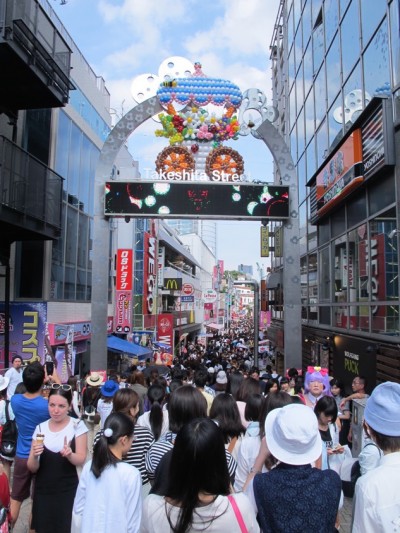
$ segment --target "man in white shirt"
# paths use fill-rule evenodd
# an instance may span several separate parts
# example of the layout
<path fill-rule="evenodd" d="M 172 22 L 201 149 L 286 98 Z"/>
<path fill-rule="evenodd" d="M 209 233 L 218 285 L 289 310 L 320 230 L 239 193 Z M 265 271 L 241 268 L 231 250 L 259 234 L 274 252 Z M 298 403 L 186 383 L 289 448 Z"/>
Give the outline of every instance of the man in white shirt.
<path fill-rule="evenodd" d="M 386 382 L 375 388 L 367 402 L 364 414 L 365 424 L 371 438 L 382 451 L 384 455 L 380 460 L 378 466 L 359 478 L 356 484 L 353 519 L 353 533 L 384 533 L 390 531 L 395 531 L 400 528 L 400 492 L 398 488 L 400 476 L 400 384 L 392 382 Z"/>
<path fill-rule="evenodd" d="M 13 395 L 18 384 L 22 382 L 23 378 L 22 376 L 23 372 L 22 365 L 22 360 L 21 356 L 17 355 L 12 358 L 12 365 L 5 374 L 5 377 L 9 378 L 9 384 L 7 390 L 7 399 L 10 400 Z"/>

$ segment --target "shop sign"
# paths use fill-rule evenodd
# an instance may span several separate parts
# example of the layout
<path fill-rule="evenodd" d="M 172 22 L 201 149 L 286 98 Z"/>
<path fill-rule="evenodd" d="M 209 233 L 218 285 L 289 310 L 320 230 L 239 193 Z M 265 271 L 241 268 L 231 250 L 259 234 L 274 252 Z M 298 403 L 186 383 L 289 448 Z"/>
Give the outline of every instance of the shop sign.
<path fill-rule="evenodd" d="M 144 296 L 143 307 L 143 312 L 145 315 L 149 315 L 153 314 L 155 297 L 156 281 L 156 238 L 151 235 L 146 231 L 144 234 L 144 283 L 143 292 Z M 157 267 L 158 269 L 158 262 Z"/>
<path fill-rule="evenodd" d="M 260 231 L 260 256 L 263 257 L 269 257 L 269 230 L 267 226 L 261 226 Z"/>
<path fill-rule="evenodd" d="M 217 299 L 217 292 L 213 289 L 208 289 L 202 292 L 202 299 L 203 299 L 205 303 L 214 303 Z"/>
<path fill-rule="evenodd" d="M 133 253 L 132 249 L 118 249 L 117 252 L 116 277 L 116 290 L 132 290 L 133 258 Z"/>
<path fill-rule="evenodd" d="M 165 313 L 157 315 L 157 340 L 161 343 L 165 344 L 172 349 L 173 347 L 173 315 Z"/>
<path fill-rule="evenodd" d="M 395 165 L 392 115 L 390 99 L 382 101 L 372 115 L 362 127 L 362 144 L 364 171 L 364 176 L 366 180 L 387 165 Z"/>
<path fill-rule="evenodd" d="M 184 283 L 182 286 L 182 291 L 183 295 L 188 296 L 192 296 L 194 293 L 194 287 L 192 284 L 188 283 Z M 192 300 L 185 300 L 188 301 L 194 301 Z"/>
<path fill-rule="evenodd" d="M 69 329 L 72 328 L 73 334 L 73 341 L 75 342 L 90 339 L 91 335 L 91 324 L 90 320 L 85 322 L 58 323 L 52 324 L 53 323 L 48 324 L 48 331 L 50 343 L 52 345 L 66 344 L 67 342 Z"/>
<path fill-rule="evenodd" d="M 362 153 L 361 130 L 357 129 L 350 135 L 328 162 L 321 170 L 318 174 L 316 180 L 316 195 L 318 215 L 324 214 L 363 182 L 362 167 Z"/>

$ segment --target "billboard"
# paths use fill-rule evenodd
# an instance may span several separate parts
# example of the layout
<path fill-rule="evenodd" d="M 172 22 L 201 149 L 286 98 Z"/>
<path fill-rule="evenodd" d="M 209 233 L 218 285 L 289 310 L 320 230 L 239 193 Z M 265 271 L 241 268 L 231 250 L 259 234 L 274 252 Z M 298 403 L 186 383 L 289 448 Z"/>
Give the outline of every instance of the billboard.
<path fill-rule="evenodd" d="M 261 184 L 239 183 L 181 182 L 147 181 L 142 180 L 127 182 L 107 182 L 105 186 L 105 215 L 156 218 L 187 218 L 218 219 L 281 220 L 289 218 L 289 187 Z"/>

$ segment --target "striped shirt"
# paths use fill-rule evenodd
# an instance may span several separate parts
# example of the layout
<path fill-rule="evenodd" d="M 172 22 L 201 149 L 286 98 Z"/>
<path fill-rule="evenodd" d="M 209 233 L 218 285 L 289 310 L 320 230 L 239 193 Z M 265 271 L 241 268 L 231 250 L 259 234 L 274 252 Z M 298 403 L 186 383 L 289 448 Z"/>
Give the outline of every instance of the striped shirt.
<path fill-rule="evenodd" d="M 134 432 L 134 438 L 131 447 L 123 461 L 137 468 L 141 474 L 142 482 L 142 486 L 149 482 L 149 480 L 146 469 L 145 458 L 154 441 L 154 437 L 150 430 L 147 428 L 135 425 Z M 94 444 L 99 440 L 102 430 L 95 435 Z"/>
<path fill-rule="evenodd" d="M 154 480 L 157 467 L 163 457 L 168 451 L 172 449 L 176 436 L 173 432 L 168 432 L 159 440 L 152 445 L 147 453 L 145 459 L 146 471 L 150 480 Z M 230 478 L 234 479 L 237 466 L 237 463 L 228 450 L 225 451 L 228 469 Z"/>

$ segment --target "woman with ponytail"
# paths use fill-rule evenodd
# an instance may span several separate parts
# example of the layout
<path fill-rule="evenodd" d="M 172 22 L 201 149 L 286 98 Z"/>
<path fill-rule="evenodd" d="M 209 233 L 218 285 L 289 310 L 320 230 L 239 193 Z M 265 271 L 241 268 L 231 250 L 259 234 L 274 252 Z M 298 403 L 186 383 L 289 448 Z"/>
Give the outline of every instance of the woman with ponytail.
<path fill-rule="evenodd" d="M 147 427 L 151 431 L 154 436 L 154 439 L 157 441 L 169 431 L 169 422 L 168 411 L 163 409 L 163 404 L 166 394 L 166 390 L 164 386 L 158 383 L 154 383 L 149 387 L 147 396 L 151 406 L 151 409 L 139 417 L 137 423 L 138 426 Z"/>
<path fill-rule="evenodd" d="M 84 466 L 80 479 L 74 503 L 72 532 L 89 533 L 108 533 L 112 531 L 120 533 L 135 533 L 139 531 L 141 516 L 141 477 L 139 471 L 134 467 L 122 461 L 123 456 L 130 450 L 134 435 L 134 424 L 132 419 L 123 413 L 111 413 L 106 420 L 103 433 L 95 444 L 93 452 L 93 459 Z"/>

